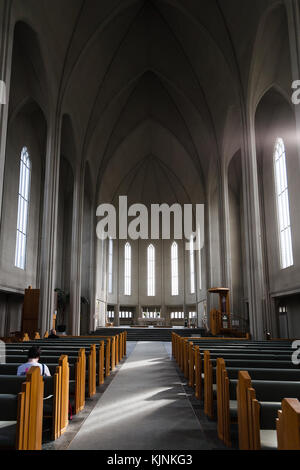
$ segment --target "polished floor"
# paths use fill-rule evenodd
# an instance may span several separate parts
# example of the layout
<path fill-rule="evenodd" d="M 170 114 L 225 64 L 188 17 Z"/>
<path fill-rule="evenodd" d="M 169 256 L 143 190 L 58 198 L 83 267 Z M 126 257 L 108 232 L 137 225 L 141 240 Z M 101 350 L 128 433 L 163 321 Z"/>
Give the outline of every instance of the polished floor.
<path fill-rule="evenodd" d="M 201 424 L 192 406 L 184 385 L 184 381 L 170 355 L 170 343 L 137 342 L 133 346 L 133 350 L 105 391 L 68 446 L 69 450 L 171 450 L 209 450 L 218 448 L 215 438 L 215 429 L 211 439 Z"/>

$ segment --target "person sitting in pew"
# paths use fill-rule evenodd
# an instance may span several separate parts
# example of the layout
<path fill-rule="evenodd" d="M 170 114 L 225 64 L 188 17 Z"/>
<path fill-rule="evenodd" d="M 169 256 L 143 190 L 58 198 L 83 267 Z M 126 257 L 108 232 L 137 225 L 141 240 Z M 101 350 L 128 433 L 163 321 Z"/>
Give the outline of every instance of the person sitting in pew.
<path fill-rule="evenodd" d="M 54 329 L 53 328 L 50 332 L 50 333 L 47 339 L 55 339 L 61 337 L 56 334 L 56 330 Z"/>
<path fill-rule="evenodd" d="M 47 365 L 39 363 L 41 352 L 40 348 L 36 347 L 32 347 L 29 349 L 27 362 L 19 366 L 17 371 L 17 375 L 20 376 L 25 376 L 30 368 L 36 366 L 40 368 L 42 377 L 43 376 L 51 376 L 51 374 L 47 366 Z"/>

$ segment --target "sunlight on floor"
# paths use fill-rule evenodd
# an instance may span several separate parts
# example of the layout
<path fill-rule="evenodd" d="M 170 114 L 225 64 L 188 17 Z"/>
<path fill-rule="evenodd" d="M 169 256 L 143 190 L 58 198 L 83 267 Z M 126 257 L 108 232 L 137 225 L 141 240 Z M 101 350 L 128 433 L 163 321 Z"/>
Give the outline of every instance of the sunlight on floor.
<path fill-rule="evenodd" d="M 106 406 L 100 406 L 94 410 L 93 415 L 89 420 L 89 427 L 82 430 L 83 434 L 85 432 L 89 433 L 104 428 L 105 426 L 114 424 L 129 418 L 133 419 L 139 415 L 144 416 L 160 408 L 162 408 L 176 401 L 175 399 L 160 399 L 154 398 L 159 394 L 170 391 L 173 389 L 165 387 L 163 388 L 155 388 L 150 391 L 132 395 L 130 399 L 122 400 L 118 400 L 118 403 Z"/>

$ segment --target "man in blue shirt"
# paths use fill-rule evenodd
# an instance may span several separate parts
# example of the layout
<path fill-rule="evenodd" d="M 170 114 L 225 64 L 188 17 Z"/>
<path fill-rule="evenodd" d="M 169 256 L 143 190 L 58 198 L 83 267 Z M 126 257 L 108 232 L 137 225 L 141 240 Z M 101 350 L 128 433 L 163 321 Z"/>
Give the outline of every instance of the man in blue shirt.
<path fill-rule="evenodd" d="M 41 375 L 44 376 L 51 376 L 50 372 L 48 368 L 45 364 L 40 364 L 39 361 L 41 353 L 40 348 L 36 347 L 31 347 L 28 353 L 28 358 L 27 362 L 19 366 L 17 371 L 17 375 L 20 376 L 25 376 L 31 367 L 39 367 L 41 371 Z"/>

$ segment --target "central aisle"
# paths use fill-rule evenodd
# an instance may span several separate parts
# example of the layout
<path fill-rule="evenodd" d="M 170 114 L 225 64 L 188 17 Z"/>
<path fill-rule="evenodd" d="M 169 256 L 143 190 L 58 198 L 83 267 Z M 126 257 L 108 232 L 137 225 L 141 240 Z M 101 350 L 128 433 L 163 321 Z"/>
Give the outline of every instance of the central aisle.
<path fill-rule="evenodd" d="M 201 430 L 200 424 L 193 411 L 176 370 L 174 361 L 171 360 L 163 343 L 156 342 L 138 342 L 135 348 L 127 360 L 123 365 L 81 428 L 69 447 L 70 450 L 172 450 L 176 449 L 187 450 L 208 449 L 206 440 Z"/>

